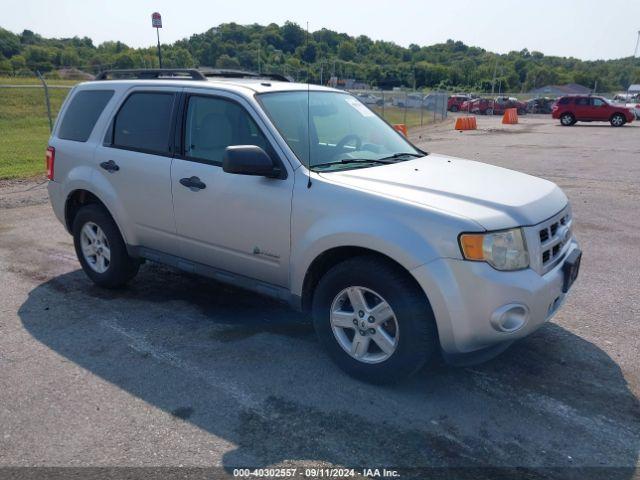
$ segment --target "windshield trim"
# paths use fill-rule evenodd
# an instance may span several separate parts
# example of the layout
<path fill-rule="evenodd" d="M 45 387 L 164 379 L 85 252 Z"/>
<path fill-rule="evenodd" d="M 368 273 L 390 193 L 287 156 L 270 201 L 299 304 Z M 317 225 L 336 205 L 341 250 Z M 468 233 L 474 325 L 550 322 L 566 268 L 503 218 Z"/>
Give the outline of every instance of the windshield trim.
<path fill-rule="evenodd" d="M 289 144 L 268 110 L 262 101 L 262 97 L 269 95 L 288 93 L 298 93 L 308 91 L 297 89 L 282 90 L 261 92 L 255 92 L 254 97 L 262 111 L 266 115 L 274 129 L 293 155 L 296 160 L 307 170 L 319 173 L 320 171 L 325 172 L 329 172 L 332 170 L 315 170 L 312 165 L 308 165 L 301 159 L 300 159 L 294 150 Z M 321 90 L 313 88 L 316 85 L 309 85 L 309 91 L 316 93 L 329 93 L 346 95 L 356 99 L 372 112 L 376 116 L 380 119 L 399 136 L 411 147 L 424 156 L 428 156 L 429 152 L 423 150 L 416 146 L 390 123 L 387 120 L 358 99 L 357 96 L 349 92 L 340 90 Z M 352 167 L 340 168 L 340 170 L 346 170 L 354 168 L 369 168 L 383 165 L 376 163 L 368 166 L 360 164 L 356 167 Z M 348 164 L 336 163 L 342 167 Z"/>

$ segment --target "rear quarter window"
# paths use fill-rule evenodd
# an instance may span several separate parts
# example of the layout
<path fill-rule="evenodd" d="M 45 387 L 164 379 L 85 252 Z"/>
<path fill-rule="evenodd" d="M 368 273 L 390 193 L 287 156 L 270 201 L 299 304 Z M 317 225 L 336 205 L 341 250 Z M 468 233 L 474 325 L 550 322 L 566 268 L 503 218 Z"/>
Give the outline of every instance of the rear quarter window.
<path fill-rule="evenodd" d="M 62 139 L 82 142 L 86 142 L 90 135 L 100 115 L 111 98 L 114 94 L 114 90 L 84 90 L 75 94 L 64 114 L 58 133 L 58 137 Z"/>

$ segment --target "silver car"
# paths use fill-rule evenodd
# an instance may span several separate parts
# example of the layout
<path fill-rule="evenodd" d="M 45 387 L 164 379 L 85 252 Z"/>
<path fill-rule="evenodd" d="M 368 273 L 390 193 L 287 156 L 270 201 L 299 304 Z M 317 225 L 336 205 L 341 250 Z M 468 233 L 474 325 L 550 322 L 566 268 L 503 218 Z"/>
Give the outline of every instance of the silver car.
<path fill-rule="evenodd" d="M 88 277 L 103 288 L 118 288 L 132 280 L 144 260 L 158 262 L 282 300 L 311 314 L 320 342 L 339 366 L 354 377 L 373 382 L 393 382 L 408 376 L 442 352 L 448 361 L 466 363 L 487 359 L 543 325 L 558 311 L 578 273 L 581 253 L 572 232 L 573 216 L 565 194 L 550 181 L 482 163 L 423 152 L 349 93 L 319 86 L 290 83 L 278 78 L 188 70 L 145 70 L 106 74 L 74 88 L 63 105 L 47 148 L 48 188 L 54 212 L 73 236 L 78 259 Z"/>

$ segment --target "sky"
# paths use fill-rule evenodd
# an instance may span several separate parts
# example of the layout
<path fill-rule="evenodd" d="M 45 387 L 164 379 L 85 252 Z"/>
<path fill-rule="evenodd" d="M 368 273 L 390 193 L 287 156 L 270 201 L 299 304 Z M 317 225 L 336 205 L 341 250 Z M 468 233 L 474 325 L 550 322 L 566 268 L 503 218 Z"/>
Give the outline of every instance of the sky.
<path fill-rule="evenodd" d="M 96 45 L 106 40 L 119 40 L 133 47 L 155 46 L 156 34 L 151 25 L 151 13 L 157 11 L 162 14 L 163 27 L 160 33 L 162 42 L 168 43 L 205 31 L 221 23 L 258 24 L 283 23 L 289 19 L 313 31 L 324 27 L 356 36 L 363 34 L 377 40 L 389 40 L 404 46 L 411 44 L 430 45 L 452 39 L 499 53 L 527 49 L 540 51 L 547 55 L 571 56 L 586 60 L 619 58 L 633 55 L 640 26 L 640 0 L 535 0 L 531 1 L 505 0 L 393 0 L 234 0 L 0 0 L 0 26 L 17 33 L 27 28 L 46 37 L 90 36 Z"/>

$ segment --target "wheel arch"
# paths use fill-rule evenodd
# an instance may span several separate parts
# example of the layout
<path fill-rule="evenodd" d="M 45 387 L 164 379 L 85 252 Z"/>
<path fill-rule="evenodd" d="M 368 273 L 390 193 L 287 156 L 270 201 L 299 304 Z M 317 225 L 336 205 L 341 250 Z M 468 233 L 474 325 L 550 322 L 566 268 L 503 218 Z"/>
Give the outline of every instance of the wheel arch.
<path fill-rule="evenodd" d="M 392 266 L 405 274 L 411 280 L 424 296 L 426 301 L 431 309 L 431 305 L 427 293 L 422 290 L 418 282 L 408 269 L 400 263 L 388 255 L 379 251 L 370 248 L 358 246 L 337 246 L 324 251 L 315 257 L 307 269 L 302 284 L 302 288 L 300 302 L 301 309 L 306 312 L 310 311 L 314 291 L 323 275 L 336 265 L 348 259 L 361 256 L 369 256 L 374 257 Z"/>
<path fill-rule="evenodd" d="M 72 233 L 73 229 L 73 223 L 77 214 L 81 208 L 87 205 L 94 204 L 99 205 L 109 215 L 116 225 L 126 244 L 127 244 L 127 240 L 125 234 L 118 221 L 111 210 L 98 194 L 84 187 L 79 187 L 70 191 L 65 200 L 64 212 L 65 226 L 68 232 Z"/>

